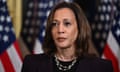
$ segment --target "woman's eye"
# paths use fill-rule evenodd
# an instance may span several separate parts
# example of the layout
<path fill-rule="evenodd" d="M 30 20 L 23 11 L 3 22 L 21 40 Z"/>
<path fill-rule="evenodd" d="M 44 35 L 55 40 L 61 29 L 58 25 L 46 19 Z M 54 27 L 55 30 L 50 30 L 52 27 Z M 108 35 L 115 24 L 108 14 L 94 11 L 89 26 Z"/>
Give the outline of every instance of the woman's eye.
<path fill-rule="evenodd" d="M 65 26 L 68 26 L 72 24 L 69 22 L 64 22 Z"/>
<path fill-rule="evenodd" d="M 56 22 L 52 22 L 52 26 L 57 26 L 59 24 Z"/>

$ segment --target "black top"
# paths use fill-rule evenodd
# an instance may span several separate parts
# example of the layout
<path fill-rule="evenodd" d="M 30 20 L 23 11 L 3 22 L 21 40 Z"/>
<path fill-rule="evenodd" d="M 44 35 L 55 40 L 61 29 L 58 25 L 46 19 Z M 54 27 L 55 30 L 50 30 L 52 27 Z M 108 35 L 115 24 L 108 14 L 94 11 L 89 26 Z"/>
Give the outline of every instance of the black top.
<path fill-rule="evenodd" d="M 27 55 L 24 60 L 22 68 L 22 72 L 56 72 L 54 71 L 59 72 L 55 70 L 57 69 L 56 68 L 54 60 L 53 62 L 53 57 L 49 56 L 45 54 L 40 54 L 36 55 Z M 113 72 L 113 69 L 111 61 L 108 60 L 104 60 L 100 58 L 95 58 L 97 57 L 93 58 L 94 57 L 90 58 L 92 57 L 88 58 L 90 57 L 85 57 L 77 61 L 80 63 L 76 63 L 79 65 L 74 66 L 75 68 L 74 70 L 74 67 L 72 71 L 76 70 L 74 71 L 76 72 Z"/>

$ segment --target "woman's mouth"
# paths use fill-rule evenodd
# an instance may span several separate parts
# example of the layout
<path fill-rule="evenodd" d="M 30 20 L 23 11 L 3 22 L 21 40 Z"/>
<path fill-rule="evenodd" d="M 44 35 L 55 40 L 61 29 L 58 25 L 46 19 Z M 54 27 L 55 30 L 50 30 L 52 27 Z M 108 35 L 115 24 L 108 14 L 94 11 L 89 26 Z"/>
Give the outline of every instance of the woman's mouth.
<path fill-rule="evenodd" d="M 59 42 L 62 42 L 66 40 L 66 38 L 62 37 L 61 37 L 57 38 L 58 43 Z"/>

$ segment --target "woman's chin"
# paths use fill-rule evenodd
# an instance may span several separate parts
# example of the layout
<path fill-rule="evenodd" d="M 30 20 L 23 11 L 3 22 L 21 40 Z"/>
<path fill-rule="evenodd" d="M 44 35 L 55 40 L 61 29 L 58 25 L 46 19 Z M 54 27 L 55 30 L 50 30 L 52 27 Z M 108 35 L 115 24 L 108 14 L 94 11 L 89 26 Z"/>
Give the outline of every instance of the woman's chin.
<path fill-rule="evenodd" d="M 57 48 L 64 49 L 69 48 L 71 46 L 65 45 L 60 45 L 56 47 L 59 47 Z"/>

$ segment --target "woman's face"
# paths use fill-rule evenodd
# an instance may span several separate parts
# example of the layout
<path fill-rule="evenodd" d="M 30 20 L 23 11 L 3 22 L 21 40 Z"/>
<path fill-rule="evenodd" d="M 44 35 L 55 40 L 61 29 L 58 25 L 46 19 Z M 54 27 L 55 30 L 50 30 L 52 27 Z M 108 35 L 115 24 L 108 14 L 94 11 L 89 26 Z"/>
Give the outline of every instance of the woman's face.
<path fill-rule="evenodd" d="M 52 23 L 52 33 L 53 39 L 57 48 L 66 48 L 75 47 L 75 43 L 78 33 L 77 23 L 75 17 L 75 16 L 72 10 L 68 8 L 63 8 L 56 10 L 56 11 L 54 15 L 54 17 Z"/>

